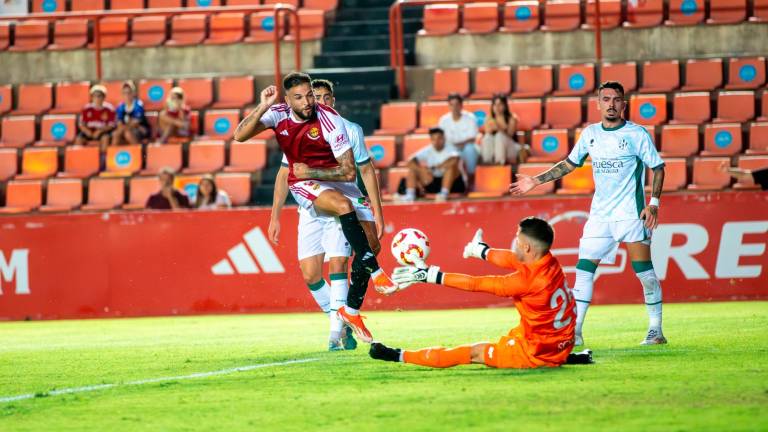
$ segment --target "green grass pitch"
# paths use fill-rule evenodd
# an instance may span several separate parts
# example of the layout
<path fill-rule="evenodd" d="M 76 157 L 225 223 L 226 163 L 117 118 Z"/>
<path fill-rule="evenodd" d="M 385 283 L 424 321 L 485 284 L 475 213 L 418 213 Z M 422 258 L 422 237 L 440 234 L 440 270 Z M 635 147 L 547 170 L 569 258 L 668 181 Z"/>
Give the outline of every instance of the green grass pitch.
<path fill-rule="evenodd" d="M 365 344 L 355 352 L 325 353 L 327 319 L 321 314 L 258 315 L 0 323 L 0 397 L 36 393 L 34 398 L 0 403 L 0 431 L 58 431 L 75 430 L 134 431 L 219 430 L 224 431 L 399 430 L 600 431 L 768 431 L 768 302 L 736 302 L 725 303 L 665 305 L 665 331 L 669 346 L 640 347 L 647 321 L 643 305 L 591 307 L 584 334 L 588 346 L 594 350 L 596 364 L 544 370 L 495 370 L 476 365 L 440 370 L 370 360 Z M 370 313 L 368 322 L 377 339 L 397 347 L 416 348 L 496 339 L 516 323 L 518 314 L 512 309 Z M 193 374 L 297 359 L 317 360 L 210 376 L 125 386 L 131 381 Z M 110 388 L 73 394 L 49 395 L 51 390 L 114 383 Z"/>

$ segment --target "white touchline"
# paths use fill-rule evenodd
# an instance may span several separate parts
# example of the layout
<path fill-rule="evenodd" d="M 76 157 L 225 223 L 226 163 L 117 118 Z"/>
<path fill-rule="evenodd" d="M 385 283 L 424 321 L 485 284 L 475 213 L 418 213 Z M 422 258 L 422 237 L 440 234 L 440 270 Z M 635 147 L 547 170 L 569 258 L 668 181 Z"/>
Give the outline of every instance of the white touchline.
<path fill-rule="evenodd" d="M 65 394 L 81 393 L 94 391 L 123 386 L 128 386 L 141 385 L 161 382 L 183 380 L 230 374 L 237 372 L 242 372 L 256 369 L 317 361 L 319 358 L 310 358 L 306 359 L 302 359 L 279 362 L 249 365 L 207 372 L 201 372 L 188 375 L 165 377 L 152 378 L 120 383 L 116 383 L 77 387 L 54 390 L 42 393 L 44 396 L 55 396 Z M 31 393 L 12 396 L 0 397 L 0 403 L 4 403 L 35 398 L 40 393 Z"/>

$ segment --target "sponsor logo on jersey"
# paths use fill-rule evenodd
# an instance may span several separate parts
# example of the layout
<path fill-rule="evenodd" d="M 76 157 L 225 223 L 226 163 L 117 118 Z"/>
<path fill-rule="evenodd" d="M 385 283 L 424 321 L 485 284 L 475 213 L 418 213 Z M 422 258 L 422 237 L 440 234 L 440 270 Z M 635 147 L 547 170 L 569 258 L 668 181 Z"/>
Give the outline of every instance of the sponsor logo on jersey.
<path fill-rule="evenodd" d="M 289 132 L 288 134 L 287 130 L 282 130 L 280 133 L 280 135 L 289 136 Z"/>
<path fill-rule="evenodd" d="M 607 159 L 603 160 L 593 160 L 592 165 L 594 172 L 601 174 L 619 174 L 624 167 L 624 163 L 622 160 L 614 159 Z"/>
<path fill-rule="evenodd" d="M 312 139 L 315 140 L 319 138 L 320 136 L 320 132 L 318 128 L 316 127 L 312 127 L 308 132 L 307 136 Z"/>

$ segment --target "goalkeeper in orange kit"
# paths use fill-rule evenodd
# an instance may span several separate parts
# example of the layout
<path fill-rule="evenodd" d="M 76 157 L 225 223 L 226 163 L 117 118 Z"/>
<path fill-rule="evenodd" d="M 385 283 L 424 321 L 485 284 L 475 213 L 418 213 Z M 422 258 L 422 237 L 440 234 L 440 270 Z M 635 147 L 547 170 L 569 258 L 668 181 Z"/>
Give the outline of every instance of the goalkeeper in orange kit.
<path fill-rule="evenodd" d="M 591 363 L 591 352 L 587 350 L 578 354 L 571 354 L 574 340 L 575 314 L 575 303 L 571 291 L 567 286 L 563 271 L 557 259 L 549 252 L 554 236 L 553 228 L 543 219 L 529 217 L 521 221 L 511 250 L 492 249 L 482 241 L 482 230 L 478 230 L 472 241 L 465 247 L 464 258 L 479 258 L 501 267 L 513 270 L 510 274 L 499 276 L 482 276 L 476 277 L 459 274 L 441 272 L 439 267 L 419 263 L 417 266 L 396 268 L 392 279 L 402 289 L 419 282 L 443 285 L 467 291 L 485 292 L 514 299 L 516 307 L 520 315 L 520 324 L 496 343 L 481 342 L 448 349 L 440 347 L 412 351 L 390 348 L 376 341 L 371 345 L 370 354 L 373 359 L 416 364 L 429 367 L 444 368 L 463 364 L 478 363 L 497 368 L 522 368 L 555 367 L 565 363 Z"/>

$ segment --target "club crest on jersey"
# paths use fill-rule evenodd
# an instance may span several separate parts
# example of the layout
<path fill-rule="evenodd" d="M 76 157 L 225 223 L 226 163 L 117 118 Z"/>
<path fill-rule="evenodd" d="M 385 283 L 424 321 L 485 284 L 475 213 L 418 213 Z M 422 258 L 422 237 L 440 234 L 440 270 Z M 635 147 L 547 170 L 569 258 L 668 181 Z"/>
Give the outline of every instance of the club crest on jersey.
<path fill-rule="evenodd" d="M 317 127 L 313 127 L 308 131 L 307 136 L 310 138 L 314 140 L 317 140 L 320 136 L 320 132 L 318 128 Z"/>
<path fill-rule="evenodd" d="M 620 150 L 626 150 L 629 144 L 626 140 L 622 138 L 618 145 L 618 146 Z"/>

